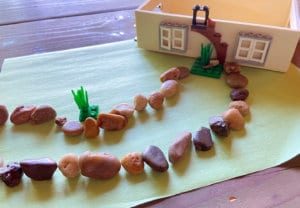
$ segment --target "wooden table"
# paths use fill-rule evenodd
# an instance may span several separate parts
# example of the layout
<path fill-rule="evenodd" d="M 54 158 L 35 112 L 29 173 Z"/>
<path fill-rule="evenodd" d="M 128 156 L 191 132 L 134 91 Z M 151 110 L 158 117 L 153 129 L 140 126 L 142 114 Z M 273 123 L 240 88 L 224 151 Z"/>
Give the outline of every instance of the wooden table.
<path fill-rule="evenodd" d="M 0 67 L 5 58 L 15 57 L 24 55 L 68 49 L 130 39 L 134 40 L 135 34 L 134 21 L 134 10 L 145 0 L 128 0 L 124 1 L 110 0 L 66 0 L 62 1 L 58 0 L 0 0 Z M 191 208 L 204 207 L 300 207 L 300 155 L 295 158 L 279 166 L 261 171 L 248 175 L 226 181 L 168 198 L 159 200 L 138 206 L 140 208 L 187 207 Z"/>

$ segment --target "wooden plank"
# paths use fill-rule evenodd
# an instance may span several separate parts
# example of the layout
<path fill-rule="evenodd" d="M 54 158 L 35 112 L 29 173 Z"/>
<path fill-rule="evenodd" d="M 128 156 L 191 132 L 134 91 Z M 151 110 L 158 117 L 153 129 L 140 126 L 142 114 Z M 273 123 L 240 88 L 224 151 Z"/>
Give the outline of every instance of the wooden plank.
<path fill-rule="evenodd" d="M 0 27 L 0 65 L 5 58 L 27 55 L 37 53 L 48 52 L 94 45 L 130 39 L 134 39 L 135 35 L 135 30 L 134 26 L 135 22 L 134 14 L 134 10 L 128 10 L 124 11 L 97 14 L 71 17 L 32 22 L 3 26 Z"/>
<path fill-rule="evenodd" d="M 39 20 L 56 18 L 63 17 L 75 16 L 100 13 L 134 9 L 144 2 L 144 0 L 99 0 L 63 0 L 65 1 L 57 0 L 4 0 L 0 0 L 0 26 L 3 25 L 14 24 L 22 22 L 27 22 Z"/>
<path fill-rule="evenodd" d="M 236 208 L 245 207 L 249 208 L 266 207 L 295 207 L 296 203 L 300 203 L 300 185 L 298 181 L 300 177 L 300 154 L 297 157 L 278 167 L 271 168 L 241 177 L 236 178 L 181 194 L 171 197 L 154 201 L 134 207 L 135 208 L 161 208 L 165 207 L 180 208 L 184 207 L 189 208 L 207 207 L 232 208 Z"/>

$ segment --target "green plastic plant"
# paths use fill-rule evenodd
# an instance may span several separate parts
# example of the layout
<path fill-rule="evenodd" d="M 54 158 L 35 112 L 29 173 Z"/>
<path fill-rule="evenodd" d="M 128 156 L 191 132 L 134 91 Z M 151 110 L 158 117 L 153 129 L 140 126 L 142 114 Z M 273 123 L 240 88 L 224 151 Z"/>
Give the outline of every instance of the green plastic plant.
<path fill-rule="evenodd" d="M 205 45 L 201 44 L 201 48 L 200 55 L 201 53 L 200 60 L 200 64 L 203 66 L 205 66 L 209 64 L 213 50 L 213 48 L 211 44 L 208 44 L 204 46 Z"/>
<path fill-rule="evenodd" d="M 88 94 L 86 90 L 81 86 L 80 89 L 77 90 L 77 92 L 76 94 L 74 90 L 71 90 L 74 100 L 76 103 L 80 111 L 79 118 L 79 120 L 80 122 L 85 121 L 86 118 L 91 117 L 97 119 L 99 109 L 97 105 L 93 105 L 91 106 L 89 105 Z"/>

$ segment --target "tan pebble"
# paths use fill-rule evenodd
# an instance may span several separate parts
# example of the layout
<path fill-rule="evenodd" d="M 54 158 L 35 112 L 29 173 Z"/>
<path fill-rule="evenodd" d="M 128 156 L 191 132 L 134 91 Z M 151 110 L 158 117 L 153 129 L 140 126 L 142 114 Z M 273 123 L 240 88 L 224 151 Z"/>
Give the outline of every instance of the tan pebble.
<path fill-rule="evenodd" d="M 249 109 L 249 105 L 244 101 L 232 101 L 231 103 L 230 101 L 229 108 L 234 108 L 238 110 L 239 110 L 240 113 L 244 116 L 248 115 L 250 111 Z"/>
<path fill-rule="evenodd" d="M 169 160 L 172 164 L 176 164 L 185 154 L 188 150 L 191 145 L 192 134 L 189 132 L 183 132 L 173 141 L 169 148 L 168 152 L 168 156 Z"/>
<path fill-rule="evenodd" d="M 55 124 L 58 126 L 62 126 L 67 122 L 67 118 L 65 117 L 59 117 L 55 118 Z"/>
<path fill-rule="evenodd" d="M 238 63 L 234 62 L 225 62 L 224 65 L 224 69 L 225 73 L 229 74 L 232 73 L 239 73 L 240 71 L 240 67 Z"/>
<path fill-rule="evenodd" d="M 239 130 L 243 129 L 245 125 L 245 121 L 243 117 L 239 111 L 240 110 L 234 109 L 236 108 L 231 108 L 222 114 L 223 119 L 229 124 L 229 128 L 235 130 Z"/>
<path fill-rule="evenodd" d="M 246 87 L 248 83 L 248 78 L 243 75 L 239 73 L 231 73 L 226 76 L 226 83 L 232 88 L 236 88 L 234 89 L 240 88 L 244 88 Z"/>
<path fill-rule="evenodd" d="M 134 99 L 134 106 L 135 110 L 140 111 L 144 110 L 146 108 L 148 101 L 147 97 L 141 94 L 139 94 L 135 96 Z"/>
<path fill-rule="evenodd" d="M 134 111 L 134 106 L 131 105 L 127 103 L 123 103 L 119 104 L 113 107 L 112 111 L 109 113 L 121 115 L 126 117 L 129 118 L 133 115 Z"/>
<path fill-rule="evenodd" d="M 179 79 L 180 80 L 186 78 L 190 75 L 190 69 L 188 67 L 182 66 L 178 66 L 180 67 L 176 67 L 179 69 L 180 73 L 178 80 Z"/>
<path fill-rule="evenodd" d="M 121 163 L 125 170 L 130 173 L 133 174 L 138 174 L 143 172 L 144 170 L 144 163 L 142 158 L 142 154 L 138 152 L 131 152 L 133 153 L 129 153 L 126 155 L 121 159 Z"/>
<path fill-rule="evenodd" d="M 82 124 L 78 121 L 72 120 L 73 121 L 68 121 L 62 126 L 62 130 L 66 136 L 77 136 L 81 135 L 84 130 L 84 128 Z"/>
<path fill-rule="evenodd" d="M 65 155 L 59 160 L 58 165 L 58 167 L 61 172 L 64 176 L 68 178 L 72 178 L 77 177 L 80 173 L 79 161 L 79 157 L 76 155 L 72 153 L 70 153 Z"/>
<path fill-rule="evenodd" d="M 163 73 L 162 75 L 161 73 L 160 80 L 161 82 L 165 82 L 167 80 L 178 80 L 180 76 L 180 70 L 176 67 L 172 67 L 174 68 L 171 68 Z"/>
<path fill-rule="evenodd" d="M 164 82 L 163 82 L 161 86 L 160 91 L 164 97 L 168 98 L 174 96 L 178 91 L 178 84 L 176 80 L 168 80 Z"/>
<path fill-rule="evenodd" d="M 102 114 L 99 114 L 98 119 L 97 119 L 99 127 L 104 129 L 107 130 L 119 130 L 123 129 L 126 125 L 127 124 L 127 120 L 124 116 L 115 114 L 100 113 Z"/>
<path fill-rule="evenodd" d="M 0 126 L 5 124 L 9 116 L 8 110 L 7 110 L 6 106 L 0 104 Z"/>
<path fill-rule="evenodd" d="M 33 124 L 41 124 L 49 121 L 55 118 L 56 116 L 56 112 L 51 106 L 47 105 L 42 105 L 38 107 L 37 107 L 32 113 L 30 117 L 30 123 Z"/>
<path fill-rule="evenodd" d="M 88 117 L 84 122 L 84 133 L 86 138 L 94 138 L 98 136 L 100 131 L 99 127 L 98 126 L 97 120 L 91 117 Z"/>
<path fill-rule="evenodd" d="M 10 120 L 13 124 L 18 125 L 26 123 L 30 121 L 31 114 L 33 113 L 36 108 L 36 106 L 30 105 L 26 106 L 23 105 L 16 107 L 14 111 L 12 113 L 10 117 Z"/>
<path fill-rule="evenodd" d="M 121 164 L 117 157 L 111 154 L 107 153 L 92 153 L 88 151 L 84 153 L 79 157 L 79 164 L 81 172 L 81 174 L 87 177 L 95 179 L 109 179 L 115 176 L 119 171 L 121 167 Z"/>
<path fill-rule="evenodd" d="M 153 93 L 149 96 L 148 101 L 149 104 L 153 109 L 158 110 L 161 108 L 162 108 L 164 100 L 164 95 L 163 97 L 162 93 L 158 92 L 155 92 Z"/>

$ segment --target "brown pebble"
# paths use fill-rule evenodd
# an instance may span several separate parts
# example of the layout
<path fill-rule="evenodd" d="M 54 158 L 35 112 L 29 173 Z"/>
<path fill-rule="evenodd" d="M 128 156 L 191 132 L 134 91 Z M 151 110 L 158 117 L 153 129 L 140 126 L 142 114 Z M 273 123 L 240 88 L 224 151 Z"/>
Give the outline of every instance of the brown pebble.
<path fill-rule="evenodd" d="M 23 105 L 16 107 L 14 111 L 12 113 L 10 117 L 10 120 L 13 124 L 18 125 L 26 123 L 30 121 L 31 115 L 34 111 L 36 108 L 36 106 L 30 105 L 26 106 Z"/>
<path fill-rule="evenodd" d="M 234 108 L 231 108 L 222 114 L 222 116 L 227 123 L 228 123 L 230 128 L 234 130 L 239 130 L 243 129 L 245 125 L 245 121 L 243 117 L 239 111 L 240 110 L 238 110 Z"/>
<path fill-rule="evenodd" d="M 142 152 L 143 161 L 147 164 L 154 170 L 160 172 L 168 171 L 169 165 L 162 151 L 159 147 L 153 145 L 149 145 L 143 153 Z"/>
<path fill-rule="evenodd" d="M 167 98 L 174 96 L 176 93 L 177 95 L 178 89 L 178 84 L 176 80 L 168 80 L 164 82 L 163 82 L 161 86 L 160 91 L 163 96 Z"/>
<path fill-rule="evenodd" d="M 22 169 L 25 174 L 25 175 L 34 180 L 50 180 L 52 177 L 54 173 L 57 168 L 57 164 L 54 160 L 47 158 L 41 158 L 39 159 L 30 159 L 22 160 L 20 163 Z"/>
<path fill-rule="evenodd" d="M 65 155 L 59 160 L 58 165 L 58 167 L 61 172 L 64 176 L 68 178 L 72 178 L 77 177 L 80 173 L 79 161 L 79 157 L 76 155 L 72 153 L 70 153 Z"/>
<path fill-rule="evenodd" d="M 109 113 L 121 115 L 127 117 L 125 118 L 129 118 L 133 115 L 134 111 L 134 106 L 131 105 L 127 103 L 123 103 L 119 104 L 113 107 L 112 111 Z"/>
<path fill-rule="evenodd" d="M 231 73 L 226 76 L 226 83 L 232 88 L 244 88 L 246 87 L 248 83 L 248 79 L 246 77 L 239 73 Z"/>
<path fill-rule="evenodd" d="M 5 167 L 0 167 L 0 177 L 3 182 L 9 187 L 14 187 L 20 184 L 23 174 L 22 168 L 21 167 L 19 163 L 15 162 L 10 162 L 12 163 L 8 163 Z"/>
<path fill-rule="evenodd" d="M 193 143 L 195 147 L 196 150 L 201 151 L 206 151 L 210 150 L 213 146 L 214 145 L 211 134 L 210 129 L 205 127 L 203 127 L 198 131 L 196 132 L 193 138 Z"/>
<path fill-rule="evenodd" d="M 180 70 L 176 67 L 172 67 L 174 68 L 171 68 L 163 73 L 162 75 L 161 73 L 160 80 L 162 82 L 164 82 L 168 80 L 178 80 L 180 76 Z"/>
<path fill-rule="evenodd" d="M 243 115 L 241 116 L 245 116 L 249 114 L 250 112 L 249 105 L 244 101 L 232 101 L 231 103 L 230 101 L 229 108 L 234 108 L 238 110 L 239 110 L 239 112 Z"/>
<path fill-rule="evenodd" d="M 158 92 L 155 92 L 153 93 L 149 96 L 148 101 L 149 104 L 153 109 L 158 110 L 161 108 L 162 108 L 164 100 L 164 95 L 163 97 L 162 93 Z"/>
<path fill-rule="evenodd" d="M 238 88 L 240 89 L 233 89 L 230 93 L 230 97 L 232 101 L 236 101 L 241 100 L 245 101 L 247 98 L 249 94 L 249 91 L 247 89 L 243 88 Z"/>
<path fill-rule="evenodd" d="M 98 119 L 97 119 L 99 127 L 104 129 L 107 130 L 119 130 L 123 129 L 126 125 L 127 123 L 127 119 L 123 116 L 115 114 L 113 114 L 101 113 L 100 115 L 99 113 Z"/>
<path fill-rule="evenodd" d="M 56 116 L 56 112 L 51 106 L 47 105 L 42 105 L 38 107 L 37 107 L 32 113 L 30 117 L 30 123 L 33 124 L 41 124 L 49 121 L 55 118 Z"/>
<path fill-rule="evenodd" d="M 240 71 L 240 65 L 235 62 L 225 62 L 224 65 L 224 69 L 225 73 L 229 74 L 232 73 L 239 73 Z"/>
<path fill-rule="evenodd" d="M 215 134 L 219 136 L 226 137 L 229 135 L 230 131 L 229 124 L 220 116 L 213 116 L 209 118 L 209 125 L 211 129 Z"/>
<path fill-rule="evenodd" d="M 67 118 L 65 117 L 59 117 L 55 118 L 55 124 L 58 126 L 62 126 L 67 122 Z"/>
<path fill-rule="evenodd" d="M 8 119 L 9 115 L 8 111 L 6 107 L 6 106 L 0 104 L 0 126 L 4 125 Z"/>
<path fill-rule="evenodd" d="M 94 138 L 98 136 L 100 131 L 99 127 L 98 126 L 97 120 L 91 117 L 88 117 L 84 122 L 84 134 L 86 138 Z"/>
<path fill-rule="evenodd" d="M 190 74 L 190 69 L 188 67 L 182 66 L 178 66 L 180 67 L 176 67 L 179 69 L 180 73 L 179 78 L 177 79 L 181 80 L 188 77 Z"/>
<path fill-rule="evenodd" d="M 148 101 L 147 97 L 141 94 L 139 94 L 135 96 L 134 99 L 134 106 L 135 110 L 140 111 L 144 110 L 146 108 Z"/>
<path fill-rule="evenodd" d="M 128 173 L 135 174 L 139 174 L 143 172 L 144 172 L 144 162 L 142 156 L 142 154 L 138 152 L 133 152 L 125 155 L 121 160 L 121 164 Z"/>
<path fill-rule="evenodd" d="M 82 134 L 84 130 L 84 128 L 82 124 L 78 121 L 72 120 L 73 121 L 68 121 L 62 126 L 62 130 L 66 136 L 78 136 Z"/>
<path fill-rule="evenodd" d="M 121 167 L 121 164 L 117 157 L 111 154 L 107 153 L 92 153 L 88 151 L 84 153 L 79 157 L 79 164 L 81 172 L 81 174 L 87 177 L 95 179 L 109 179 L 117 175 Z"/>
<path fill-rule="evenodd" d="M 191 144 L 191 142 L 192 134 L 189 132 L 183 132 L 173 141 L 169 148 L 168 153 L 168 158 L 171 163 L 174 164 L 181 160 L 188 150 Z"/>

